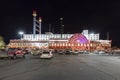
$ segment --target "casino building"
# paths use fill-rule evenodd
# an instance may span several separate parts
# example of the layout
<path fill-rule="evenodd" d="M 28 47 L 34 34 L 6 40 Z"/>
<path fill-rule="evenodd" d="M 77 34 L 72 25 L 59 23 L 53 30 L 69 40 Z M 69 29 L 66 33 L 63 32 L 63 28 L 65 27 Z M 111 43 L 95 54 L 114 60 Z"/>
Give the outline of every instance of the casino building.
<path fill-rule="evenodd" d="M 111 40 L 100 40 L 99 37 L 100 34 L 99 33 L 95 34 L 90 34 L 89 35 L 88 30 L 83 30 L 83 32 L 82 33 L 68 34 L 54 34 L 50 32 L 46 32 L 45 34 L 36 34 L 35 36 L 32 34 L 23 34 L 23 38 L 21 39 L 16 39 L 10 40 L 10 42 L 8 46 L 14 48 L 38 48 L 42 49 L 40 48 L 55 49 L 65 49 L 80 50 L 103 50 L 110 49 L 111 47 Z"/>
<path fill-rule="evenodd" d="M 55 49 L 53 50 L 63 49 L 80 50 L 91 50 L 89 51 L 98 50 L 109 50 L 111 47 L 111 40 L 101 40 L 100 38 L 100 34 L 98 33 L 94 34 L 90 34 L 88 30 L 83 30 L 82 33 L 68 34 L 54 34 L 50 32 L 46 32 L 45 34 L 41 34 L 41 23 L 42 21 L 40 17 L 38 21 L 37 21 L 36 16 L 37 16 L 36 12 L 33 12 L 33 34 L 23 34 L 23 37 L 20 39 L 14 39 L 10 40 L 10 44 L 9 42 L 8 47 L 13 48 L 28 48 L 32 49 L 30 48 L 46 49 Z M 39 33 L 40 34 L 36 34 L 36 29 Z M 36 24 L 36 22 L 38 22 L 39 25 Z M 38 31 L 36 27 L 36 25 L 38 27 Z"/>

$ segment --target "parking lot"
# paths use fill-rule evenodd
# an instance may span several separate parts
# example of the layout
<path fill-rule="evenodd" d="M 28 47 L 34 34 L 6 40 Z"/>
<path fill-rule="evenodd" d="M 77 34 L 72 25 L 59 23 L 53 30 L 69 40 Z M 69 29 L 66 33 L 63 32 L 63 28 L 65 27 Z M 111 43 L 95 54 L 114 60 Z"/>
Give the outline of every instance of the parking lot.
<path fill-rule="evenodd" d="M 40 57 L 38 56 L 34 56 L 30 54 L 27 54 L 25 58 L 18 58 L 14 60 L 12 59 L 0 59 L 0 80 L 62 80 L 60 79 L 65 80 L 119 80 L 120 78 L 120 60 L 120 56 L 116 55 L 105 55 L 91 54 L 87 54 L 69 55 L 59 55 L 56 53 L 54 53 L 52 59 L 40 59 Z"/>

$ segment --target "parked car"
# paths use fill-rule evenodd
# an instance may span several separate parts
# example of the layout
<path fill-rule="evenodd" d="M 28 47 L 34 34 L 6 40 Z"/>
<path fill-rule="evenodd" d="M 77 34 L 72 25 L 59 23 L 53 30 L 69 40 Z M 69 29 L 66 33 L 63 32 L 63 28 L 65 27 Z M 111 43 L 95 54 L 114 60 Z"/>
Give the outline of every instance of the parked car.
<path fill-rule="evenodd" d="M 31 49 L 31 53 L 34 57 L 35 56 L 41 55 L 43 51 L 39 49 L 33 49 L 32 51 Z"/>
<path fill-rule="evenodd" d="M 65 53 L 65 51 L 63 50 L 59 50 L 58 53 L 60 55 L 64 55 Z"/>
<path fill-rule="evenodd" d="M 8 57 L 15 59 L 17 58 L 15 57 L 21 57 L 25 58 L 25 52 L 21 49 L 17 48 L 19 49 L 15 48 L 9 48 L 7 52 Z"/>
<path fill-rule="evenodd" d="M 82 53 L 86 54 L 90 54 L 90 51 L 86 50 Z"/>
<path fill-rule="evenodd" d="M 26 55 L 27 54 L 31 53 L 31 51 L 26 49 L 23 49 L 23 51 Z"/>
<path fill-rule="evenodd" d="M 40 56 L 41 60 L 42 59 L 44 58 L 45 60 L 45 58 L 48 59 L 52 58 L 53 56 L 52 51 L 43 51 L 43 52 Z"/>
<path fill-rule="evenodd" d="M 0 50 L 0 58 L 8 58 L 8 55 L 7 55 L 5 50 Z"/>
<path fill-rule="evenodd" d="M 79 51 L 77 50 L 73 51 L 72 52 L 73 55 L 78 55 L 79 53 Z"/>
<path fill-rule="evenodd" d="M 96 54 L 106 54 L 106 51 L 101 50 L 97 50 L 93 52 Z"/>
<path fill-rule="evenodd" d="M 100 51 L 97 53 L 102 54 L 106 54 L 106 52 L 104 51 Z"/>
<path fill-rule="evenodd" d="M 81 50 L 80 49 L 79 54 L 84 54 L 84 52 L 85 51 Z"/>
<path fill-rule="evenodd" d="M 66 50 L 65 53 L 67 55 L 71 54 L 72 53 L 68 50 Z"/>

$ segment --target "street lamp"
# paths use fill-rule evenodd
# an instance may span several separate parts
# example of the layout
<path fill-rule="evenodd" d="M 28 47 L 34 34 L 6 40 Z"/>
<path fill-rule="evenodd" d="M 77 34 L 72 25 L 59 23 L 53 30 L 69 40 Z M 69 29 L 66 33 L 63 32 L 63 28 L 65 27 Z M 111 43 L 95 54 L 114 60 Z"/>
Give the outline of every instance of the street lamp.
<path fill-rule="evenodd" d="M 22 35 L 25 33 L 21 31 L 18 33 L 21 35 L 21 39 L 22 39 Z"/>

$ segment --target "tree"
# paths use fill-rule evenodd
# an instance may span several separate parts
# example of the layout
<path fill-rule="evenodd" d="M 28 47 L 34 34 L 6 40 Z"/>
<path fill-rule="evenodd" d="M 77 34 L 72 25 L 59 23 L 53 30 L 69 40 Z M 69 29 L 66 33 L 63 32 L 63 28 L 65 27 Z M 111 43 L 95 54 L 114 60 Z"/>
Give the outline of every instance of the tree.
<path fill-rule="evenodd" d="M 3 49 L 5 47 L 5 43 L 3 38 L 4 37 L 0 36 L 0 49 Z"/>

